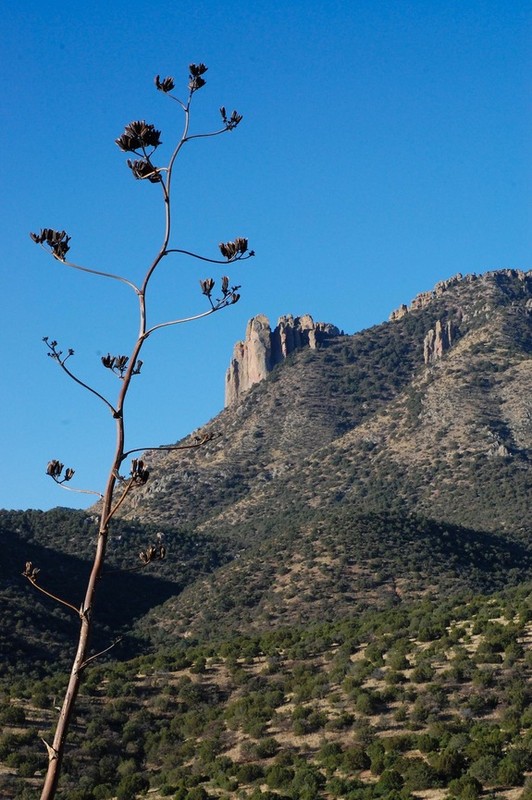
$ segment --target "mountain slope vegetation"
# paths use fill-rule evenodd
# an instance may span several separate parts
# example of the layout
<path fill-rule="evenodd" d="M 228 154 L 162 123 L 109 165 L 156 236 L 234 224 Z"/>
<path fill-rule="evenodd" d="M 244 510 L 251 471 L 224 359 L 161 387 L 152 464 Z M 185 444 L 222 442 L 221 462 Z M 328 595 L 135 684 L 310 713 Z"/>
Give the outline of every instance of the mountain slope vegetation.
<path fill-rule="evenodd" d="M 483 791 L 515 799 L 532 768 L 521 743 L 530 746 L 530 621 L 532 406 L 532 273 L 507 270 L 445 281 L 393 314 L 390 321 L 352 335 L 335 336 L 317 349 L 296 351 L 201 430 L 215 437 L 197 452 L 146 452 L 151 480 L 126 503 L 113 529 L 100 593 L 94 654 L 117 642 L 89 671 L 64 797 L 75 800 L 151 795 L 187 800 L 209 797 L 388 800 L 450 796 L 473 800 Z M 0 714 L 5 728 L 0 745 L 0 794 L 22 800 L 36 796 L 39 738 L 50 724 L 78 620 L 74 612 L 39 593 L 20 575 L 27 560 L 40 567 L 39 584 L 78 607 L 96 535 L 97 506 L 89 511 L 0 511 L 0 692 Z M 165 543 L 167 558 L 142 569 L 138 553 L 159 540 Z"/>

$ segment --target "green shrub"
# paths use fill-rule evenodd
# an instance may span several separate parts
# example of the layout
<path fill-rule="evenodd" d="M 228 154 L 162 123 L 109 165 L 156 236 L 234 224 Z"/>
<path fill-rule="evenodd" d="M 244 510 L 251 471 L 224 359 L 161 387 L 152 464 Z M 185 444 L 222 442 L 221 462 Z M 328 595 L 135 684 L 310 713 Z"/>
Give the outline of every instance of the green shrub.
<path fill-rule="evenodd" d="M 450 793 L 461 800 L 477 800 L 482 791 L 482 784 L 475 778 L 472 776 L 466 775 L 450 781 L 449 788 Z"/>
<path fill-rule="evenodd" d="M 195 786 L 189 790 L 185 796 L 184 800 L 210 800 L 211 796 L 206 790 L 203 786 Z"/>
<path fill-rule="evenodd" d="M 379 796 L 388 794 L 393 791 L 399 791 L 403 788 L 404 782 L 403 778 L 400 772 L 394 769 L 388 769 L 383 772 L 379 780 L 375 786 L 375 791 Z"/>
<path fill-rule="evenodd" d="M 9 705 L 0 710 L 0 723 L 10 726 L 16 726 L 23 725 L 26 720 L 26 716 L 22 707 L 13 705 Z"/>
<path fill-rule="evenodd" d="M 145 776 L 139 773 L 124 776 L 118 785 L 116 794 L 117 800 L 136 800 L 136 795 L 148 789 L 149 787 L 149 782 Z"/>
<path fill-rule="evenodd" d="M 293 769 L 278 764 L 274 764 L 266 769 L 266 783 L 270 789 L 287 789 L 289 788 L 294 777 L 294 773 Z"/>
<path fill-rule="evenodd" d="M 497 773 L 497 779 L 498 783 L 504 786 L 518 786 L 523 785 L 524 779 L 523 771 L 519 764 L 513 759 L 507 756 L 500 761 Z"/>
<path fill-rule="evenodd" d="M 248 784 L 264 777 L 264 771 L 261 766 L 255 763 L 246 763 L 238 766 L 235 773 L 236 777 L 240 783 Z"/>
<path fill-rule="evenodd" d="M 437 770 L 429 764 L 424 759 L 418 758 L 407 759 L 408 763 L 403 771 L 403 776 L 406 788 L 410 791 L 419 791 L 425 789 L 435 788 L 441 785 L 440 779 Z"/>
<path fill-rule="evenodd" d="M 268 738 L 260 740 L 256 743 L 255 748 L 255 753 L 257 758 L 262 759 L 270 758 L 276 755 L 279 749 L 279 745 L 277 741 L 273 738 Z"/>

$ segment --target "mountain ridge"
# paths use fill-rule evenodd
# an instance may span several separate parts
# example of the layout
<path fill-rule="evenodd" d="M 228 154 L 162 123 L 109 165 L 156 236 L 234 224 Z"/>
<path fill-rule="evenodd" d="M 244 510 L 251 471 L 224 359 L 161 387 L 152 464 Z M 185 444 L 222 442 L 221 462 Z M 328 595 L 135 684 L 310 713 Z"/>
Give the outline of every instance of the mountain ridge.
<path fill-rule="evenodd" d="M 443 282 L 431 293 L 423 293 L 398 317 L 355 334 L 328 337 L 315 348 L 298 348 L 200 430 L 215 437 L 197 451 L 147 451 L 143 457 L 150 470 L 149 482 L 124 503 L 110 538 L 109 567 L 132 569 L 138 552 L 162 529 L 166 538 L 168 559 L 152 569 L 154 608 L 140 608 L 129 616 L 137 635 L 156 643 L 167 624 L 159 626 L 160 613 L 178 639 L 188 631 L 199 637 L 286 625 L 372 604 L 377 608 L 428 594 L 491 590 L 522 582 L 531 553 L 530 503 L 532 444 L 532 272 L 505 270 Z M 44 514 L 32 520 L 3 511 L 6 548 L 18 524 L 29 541 L 48 547 L 50 564 L 64 552 L 89 560 L 92 541 L 86 530 L 98 508 L 73 513 L 60 522 Z M 434 358 L 425 359 L 427 334 L 450 329 L 449 347 L 433 348 Z M 30 587 L 16 588 L 22 598 Z"/>
<path fill-rule="evenodd" d="M 528 472 L 531 448 L 530 397 L 531 375 L 529 354 L 532 349 L 532 274 L 512 269 L 442 282 L 429 301 L 425 292 L 422 300 L 399 318 L 352 335 L 335 338 L 314 351 L 298 350 L 260 382 L 243 394 L 234 408 L 224 410 L 201 430 L 222 434 L 202 452 L 189 456 L 148 452 L 153 478 L 127 509 L 126 515 L 164 519 L 181 518 L 178 503 L 167 505 L 169 492 L 178 492 L 181 480 L 195 508 L 208 508 L 205 524 L 211 524 L 214 504 L 221 510 L 248 496 L 251 483 L 256 480 L 253 495 L 259 495 L 272 480 L 290 480 L 294 470 L 300 475 L 312 452 L 334 444 L 348 452 L 354 441 L 371 461 L 377 448 L 384 460 L 388 446 L 400 464 L 402 449 L 413 466 L 422 462 L 422 438 L 427 437 L 443 451 L 442 441 L 447 439 L 446 460 L 453 450 L 469 463 L 475 454 L 511 458 Z M 425 363 L 423 353 L 427 335 L 438 323 L 451 323 L 455 332 L 452 346 L 431 363 Z M 468 431 L 475 434 L 474 442 L 465 449 L 464 438 Z M 410 440 L 418 440 L 415 448 L 407 446 Z M 402 442 L 398 441 L 398 428 L 403 432 Z M 350 434 L 341 447 L 341 437 Z"/>

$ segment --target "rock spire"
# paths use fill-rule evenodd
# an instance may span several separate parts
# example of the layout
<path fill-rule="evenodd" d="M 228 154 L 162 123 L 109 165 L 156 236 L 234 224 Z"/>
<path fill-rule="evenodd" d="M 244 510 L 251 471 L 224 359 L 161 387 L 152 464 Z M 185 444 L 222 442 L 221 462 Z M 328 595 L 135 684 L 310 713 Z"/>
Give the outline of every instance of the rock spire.
<path fill-rule="evenodd" d="M 328 323 L 314 322 L 310 315 L 295 317 L 288 315 L 280 317 L 273 332 L 268 319 L 263 313 L 251 318 L 247 325 L 245 339 L 236 343 L 231 361 L 226 374 L 225 391 L 225 407 L 233 405 L 242 393 L 258 382 L 264 379 L 272 369 L 294 351 L 306 347 L 316 349 L 321 343 L 329 338 L 342 335 L 341 331 L 335 326 Z"/>

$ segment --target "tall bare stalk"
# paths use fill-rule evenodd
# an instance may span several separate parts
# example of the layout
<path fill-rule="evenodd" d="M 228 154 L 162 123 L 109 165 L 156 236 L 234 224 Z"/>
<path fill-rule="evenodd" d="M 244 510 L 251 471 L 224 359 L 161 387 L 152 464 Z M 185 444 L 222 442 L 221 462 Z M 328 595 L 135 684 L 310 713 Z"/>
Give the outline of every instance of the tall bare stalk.
<path fill-rule="evenodd" d="M 43 229 L 37 234 L 32 233 L 30 237 L 64 265 L 84 272 L 122 282 L 133 290 L 138 300 L 139 332 L 128 356 L 108 354 L 102 358 L 102 365 L 116 374 L 120 380 L 120 389 L 114 403 L 73 373 L 70 367 L 70 359 L 75 353 L 69 349 L 65 355 L 55 340 L 44 339 L 49 355 L 71 379 L 98 398 L 112 414 L 116 425 L 116 444 L 104 492 L 95 492 L 101 499 L 101 511 L 94 558 L 84 598 L 79 609 L 71 603 L 48 592 L 39 582 L 39 569 L 30 562 L 26 563 L 24 575 L 34 587 L 78 614 L 80 619 L 79 641 L 52 743 L 44 742 L 48 755 L 48 767 L 40 800 L 50 800 L 56 796 L 67 736 L 84 670 L 99 654 L 89 655 L 95 599 L 104 564 L 111 520 L 128 495 L 148 480 L 149 472 L 142 460 L 134 457 L 128 477 L 120 473 L 125 458 L 145 448 L 126 449 L 124 407 L 134 376 L 139 375 L 142 365 L 140 357 L 144 342 L 157 330 L 206 317 L 238 301 L 238 286 L 231 286 L 227 276 L 222 277 L 219 298 L 213 297 L 215 282 L 211 277 L 200 281 L 201 292 L 208 300 L 208 310 L 186 317 L 166 321 L 147 327 L 146 299 L 148 287 L 155 270 L 164 258 L 172 254 L 183 254 L 213 264 L 225 264 L 247 259 L 255 254 L 248 250 L 247 238 L 240 238 L 219 244 L 222 259 L 205 257 L 191 251 L 169 247 L 172 221 L 171 198 L 172 173 L 176 159 L 186 141 L 216 136 L 236 128 L 242 118 L 235 110 L 230 116 L 221 108 L 222 127 L 215 131 L 190 135 L 190 109 L 193 96 L 204 85 L 207 68 L 204 64 L 190 64 L 189 69 L 188 95 L 185 103 L 173 94 L 175 85 L 173 78 L 155 79 L 156 88 L 179 104 L 184 114 L 183 131 L 166 167 L 157 167 L 151 159 L 160 143 L 160 131 L 144 121 L 133 121 L 116 141 L 120 149 L 137 157 L 127 163 L 135 178 L 160 185 L 164 204 L 165 228 L 161 244 L 139 287 L 124 276 L 82 266 L 67 260 L 70 238 L 65 231 Z M 55 459 L 48 463 L 47 474 L 66 489 L 75 472 Z M 159 544 L 150 547 L 140 555 L 144 564 L 164 556 L 164 548 Z M 189 449 L 203 446 L 210 437 L 199 437 L 191 444 L 149 449 Z"/>

